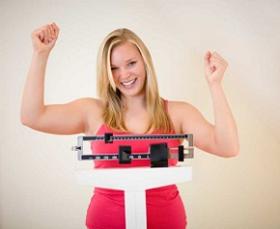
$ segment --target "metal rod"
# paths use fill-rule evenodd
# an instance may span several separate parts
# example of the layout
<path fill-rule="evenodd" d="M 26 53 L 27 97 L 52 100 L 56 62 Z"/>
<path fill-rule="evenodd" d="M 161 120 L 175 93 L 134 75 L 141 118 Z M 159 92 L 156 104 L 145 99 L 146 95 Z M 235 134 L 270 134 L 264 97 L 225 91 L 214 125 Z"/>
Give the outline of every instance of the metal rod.
<path fill-rule="evenodd" d="M 192 139 L 192 134 L 153 134 L 149 135 L 112 135 L 110 138 L 110 140 L 137 140 L 156 139 Z M 105 136 L 82 136 L 84 141 L 90 141 L 101 140 L 105 140 Z"/>

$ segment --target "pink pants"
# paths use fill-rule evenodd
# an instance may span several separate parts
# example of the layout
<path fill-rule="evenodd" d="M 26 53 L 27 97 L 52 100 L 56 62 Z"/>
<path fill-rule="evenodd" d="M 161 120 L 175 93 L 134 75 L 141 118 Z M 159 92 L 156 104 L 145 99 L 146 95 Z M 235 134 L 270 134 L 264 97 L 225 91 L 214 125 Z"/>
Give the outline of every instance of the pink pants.
<path fill-rule="evenodd" d="M 187 224 L 187 220 L 184 206 L 177 188 L 175 185 L 171 185 L 159 188 L 146 190 L 147 212 L 147 229 L 186 229 Z M 87 229 L 125 229 L 124 195 L 123 191 L 106 189 L 96 188 L 87 211 L 86 223 Z"/>

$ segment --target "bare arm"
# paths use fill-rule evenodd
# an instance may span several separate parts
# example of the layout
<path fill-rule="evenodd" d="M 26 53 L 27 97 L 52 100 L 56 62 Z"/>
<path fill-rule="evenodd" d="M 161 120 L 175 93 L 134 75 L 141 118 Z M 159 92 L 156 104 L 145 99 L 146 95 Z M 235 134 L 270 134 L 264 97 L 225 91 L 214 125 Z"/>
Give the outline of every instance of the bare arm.
<path fill-rule="evenodd" d="M 182 133 L 192 133 L 194 136 L 194 145 L 200 149 L 207 152 L 223 157 L 229 157 L 236 156 L 239 152 L 239 145 L 236 126 L 235 122 L 232 116 L 231 112 L 225 99 L 225 97 L 218 97 L 219 93 L 224 93 L 220 91 L 216 91 L 216 98 L 214 103 L 215 117 L 215 123 L 214 125 L 207 121 L 203 116 L 200 111 L 191 105 L 186 103 L 180 103 L 179 107 L 177 111 L 180 111 L 182 123 Z"/>
<path fill-rule="evenodd" d="M 239 152 L 239 143 L 237 127 L 225 95 L 222 88 L 221 81 L 227 64 L 217 53 L 211 54 L 210 52 L 205 55 L 206 74 L 212 98 L 214 111 L 215 123 L 214 125 L 208 122 L 197 109 L 190 105 L 185 103 L 181 104 L 181 110 L 182 114 L 186 114 L 186 116 L 181 118 L 182 122 L 182 131 L 186 133 L 194 133 L 194 144 L 199 148 L 207 152 L 224 157 L 229 157 L 236 156 Z"/>
<path fill-rule="evenodd" d="M 45 108 L 44 101 L 44 87 L 45 71 L 47 63 L 48 58 L 48 54 L 34 52 L 32 58 L 31 65 L 27 77 L 22 97 L 21 112 L 21 122 L 26 125 L 30 125 L 36 121 L 40 115 L 44 112 Z"/>
<path fill-rule="evenodd" d="M 214 112 L 215 121 L 214 132 L 215 140 L 217 147 L 216 152 L 220 152 L 220 154 L 227 156 L 227 155 L 232 156 L 236 156 L 239 152 L 239 142 L 237 126 L 230 108 L 223 90 L 222 86 L 218 84 L 214 84 L 210 89 L 212 97 Z"/>
<path fill-rule="evenodd" d="M 64 104 L 57 104 L 45 105 L 44 100 L 44 86 L 45 72 L 49 54 L 54 45 L 58 35 L 58 27 L 55 25 L 47 25 L 35 30 L 32 34 L 32 40 L 34 49 L 30 68 L 26 80 L 22 98 L 21 111 L 21 123 L 33 129 L 44 132 L 55 134 L 73 134 L 85 132 L 88 127 L 87 122 L 88 116 L 91 110 L 96 110 L 95 115 L 100 115 L 97 111 L 99 108 L 97 100 L 89 98 L 83 98 Z"/>

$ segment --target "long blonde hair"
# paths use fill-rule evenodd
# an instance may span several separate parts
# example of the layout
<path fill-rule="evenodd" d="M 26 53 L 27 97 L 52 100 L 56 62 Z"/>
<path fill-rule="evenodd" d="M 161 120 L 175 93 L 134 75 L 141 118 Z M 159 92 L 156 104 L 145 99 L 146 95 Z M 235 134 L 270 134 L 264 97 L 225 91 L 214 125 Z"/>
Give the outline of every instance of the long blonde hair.
<path fill-rule="evenodd" d="M 105 108 L 103 112 L 103 117 L 104 121 L 110 128 L 123 131 L 127 131 L 124 121 L 124 116 L 121 104 L 121 96 L 120 92 L 116 87 L 112 74 L 110 61 L 112 48 L 125 42 L 129 42 L 135 45 L 138 49 L 144 61 L 146 73 L 145 92 L 146 107 L 150 118 L 149 126 L 146 133 L 151 130 L 155 130 L 168 133 L 173 129 L 172 123 L 164 107 L 164 101 L 160 98 L 158 88 L 155 71 L 153 65 L 151 56 L 147 48 L 143 42 L 135 33 L 130 30 L 125 28 L 121 28 L 113 31 L 105 37 L 99 49 L 97 60 L 97 87 L 98 95 L 103 101 L 105 105 Z"/>

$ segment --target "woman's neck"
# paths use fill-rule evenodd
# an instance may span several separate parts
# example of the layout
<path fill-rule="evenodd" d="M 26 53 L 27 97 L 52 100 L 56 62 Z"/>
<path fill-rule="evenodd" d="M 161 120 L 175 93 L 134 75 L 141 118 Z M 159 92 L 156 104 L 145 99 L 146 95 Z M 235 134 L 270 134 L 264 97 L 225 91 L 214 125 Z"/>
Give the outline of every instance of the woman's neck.
<path fill-rule="evenodd" d="M 145 96 L 135 96 L 133 97 L 123 97 L 122 100 L 123 105 L 124 109 L 126 112 L 129 111 L 136 112 L 142 110 L 146 108 Z"/>

